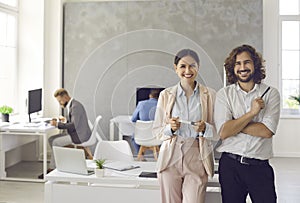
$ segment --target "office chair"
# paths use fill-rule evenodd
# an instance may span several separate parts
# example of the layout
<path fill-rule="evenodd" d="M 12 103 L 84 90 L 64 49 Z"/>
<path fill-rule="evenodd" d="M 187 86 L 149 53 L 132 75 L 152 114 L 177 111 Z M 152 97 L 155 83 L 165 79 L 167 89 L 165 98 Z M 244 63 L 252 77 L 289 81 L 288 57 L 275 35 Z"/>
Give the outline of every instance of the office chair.
<path fill-rule="evenodd" d="M 137 160 L 143 160 L 144 158 L 143 156 L 146 150 L 152 150 L 155 159 L 156 161 L 158 157 L 159 147 L 161 145 L 162 141 L 158 140 L 152 133 L 152 131 L 153 121 L 145 121 L 137 120 L 137 121 L 135 125 L 135 132 L 134 137 L 135 141 L 140 147 L 138 154 Z"/>
<path fill-rule="evenodd" d="M 88 119 L 88 124 L 91 131 L 93 130 L 93 126 L 92 122 Z"/>
<path fill-rule="evenodd" d="M 100 141 L 102 141 L 102 139 L 99 134 L 97 130 L 99 127 L 99 123 L 102 118 L 101 114 L 96 117 L 96 119 L 93 126 L 91 126 L 91 122 L 89 120 L 89 126 L 92 127 L 92 133 L 90 137 L 87 141 L 80 144 L 72 144 L 74 148 L 84 149 L 86 155 L 88 159 L 93 159 L 93 155 L 89 147 L 94 145 L 95 144 Z"/>
<path fill-rule="evenodd" d="M 95 151 L 94 156 L 94 160 L 99 159 L 103 159 L 121 161 L 130 162 L 134 161 L 133 155 L 129 144 L 128 142 L 124 140 L 114 141 L 105 141 L 101 140 L 103 141 L 98 142 Z"/>

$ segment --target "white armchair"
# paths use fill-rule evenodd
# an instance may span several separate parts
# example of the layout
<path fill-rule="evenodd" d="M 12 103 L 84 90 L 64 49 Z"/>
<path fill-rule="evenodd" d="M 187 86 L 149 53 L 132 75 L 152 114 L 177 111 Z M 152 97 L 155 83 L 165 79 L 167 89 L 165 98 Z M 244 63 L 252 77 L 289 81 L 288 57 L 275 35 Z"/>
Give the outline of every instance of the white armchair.
<path fill-rule="evenodd" d="M 146 150 L 152 150 L 155 159 L 156 161 L 158 157 L 159 147 L 161 145 L 162 141 L 158 140 L 152 133 L 152 131 L 153 121 L 145 121 L 137 120 L 136 124 L 135 125 L 135 131 L 134 138 L 136 143 L 140 145 L 140 149 L 139 150 L 137 159 L 139 160 L 143 160 L 144 158 L 143 156 Z"/>
<path fill-rule="evenodd" d="M 98 142 L 96 147 L 94 155 L 94 159 L 103 159 L 119 161 L 124 161 L 129 162 L 134 161 L 132 152 L 130 147 L 127 141 L 123 140 L 119 140 L 121 141 L 102 141 Z"/>

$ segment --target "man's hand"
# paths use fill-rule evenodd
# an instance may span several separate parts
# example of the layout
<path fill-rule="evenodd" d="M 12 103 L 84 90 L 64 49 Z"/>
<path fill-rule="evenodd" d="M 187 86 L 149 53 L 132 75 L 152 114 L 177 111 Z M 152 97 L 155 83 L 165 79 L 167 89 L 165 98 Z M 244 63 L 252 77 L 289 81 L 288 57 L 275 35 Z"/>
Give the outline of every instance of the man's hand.
<path fill-rule="evenodd" d="M 55 126 L 57 126 L 57 118 L 52 118 L 51 122 L 50 120 L 50 125 Z"/>
<path fill-rule="evenodd" d="M 255 117 L 260 111 L 260 110 L 264 108 L 265 106 L 264 100 L 262 98 L 258 97 L 259 98 L 254 99 L 251 104 L 251 106 L 250 113 L 252 113 Z"/>
<path fill-rule="evenodd" d="M 225 139 L 228 137 L 234 136 L 239 133 L 242 132 L 252 135 L 248 132 L 246 132 L 244 128 L 251 126 L 251 125 L 248 124 L 251 123 L 254 117 L 259 114 L 259 113 L 265 106 L 264 100 L 262 98 L 258 97 L 259 98 L 254 99 L 251 104 L 251 108 L 250 111 L 238 118 L 225 122 L 220 130 L 220 135 L 221 139 Z"/>
<path fill-rule="evenodd" d="M 65 117 L 61 116 L 59 116 L 59 122 L 66 123 L 67 121 L 67 119 Z"/>

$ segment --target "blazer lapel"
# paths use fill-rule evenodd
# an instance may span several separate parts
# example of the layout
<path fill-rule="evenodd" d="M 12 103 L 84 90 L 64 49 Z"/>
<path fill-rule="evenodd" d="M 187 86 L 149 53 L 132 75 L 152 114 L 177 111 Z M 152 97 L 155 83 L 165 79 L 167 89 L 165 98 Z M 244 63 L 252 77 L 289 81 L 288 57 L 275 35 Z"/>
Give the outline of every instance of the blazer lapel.
<path fill-rule="evenodd" d="M 200 95 L 200 99 L 202 114 L 202 120 L 207 121 L 207 116 L 208 116 L 207 114 L 208 110 L 207 112 L 208 106 L 207 107 L 208 96 L 208 92 L 207 88 L 206 88 L 203 86 L 199 84 Z"/>
<path fill-rule="evenodd" d="M 167 101 L 166 112 L 167 116 L 166 114 L 166 119 L 167 119 L 171 118 L 172 112 L 173 107 L 175 102 L 177 89 L 177 84 L 175 87 L 174 85 L 171 89 L 170 87 L 170 96 L 169 101 Z"/>
<path fill-rule="evenodd" d="M 72 108 L 72 106 L 73 100 L 70 104 L 70 105 L 68 113 L 68 121 L 71 122 Z"/>

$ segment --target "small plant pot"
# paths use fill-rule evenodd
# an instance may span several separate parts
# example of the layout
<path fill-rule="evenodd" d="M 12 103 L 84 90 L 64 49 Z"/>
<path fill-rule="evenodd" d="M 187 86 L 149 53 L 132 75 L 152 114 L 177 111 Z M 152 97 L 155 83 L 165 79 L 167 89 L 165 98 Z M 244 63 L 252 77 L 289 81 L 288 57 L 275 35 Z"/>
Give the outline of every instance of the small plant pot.
<path fill-rule="evenodd" d="M 2 114 L 2 122 L 9 122 L 9 114 Z"/>
<path fill-rule="evenodd" d="M 100 177 L 98 178 L 104 177 L 104 175 L 105 169 L 100 169 L 96 168 L 95 171 L 95 173 L 96 177 Z"/>

